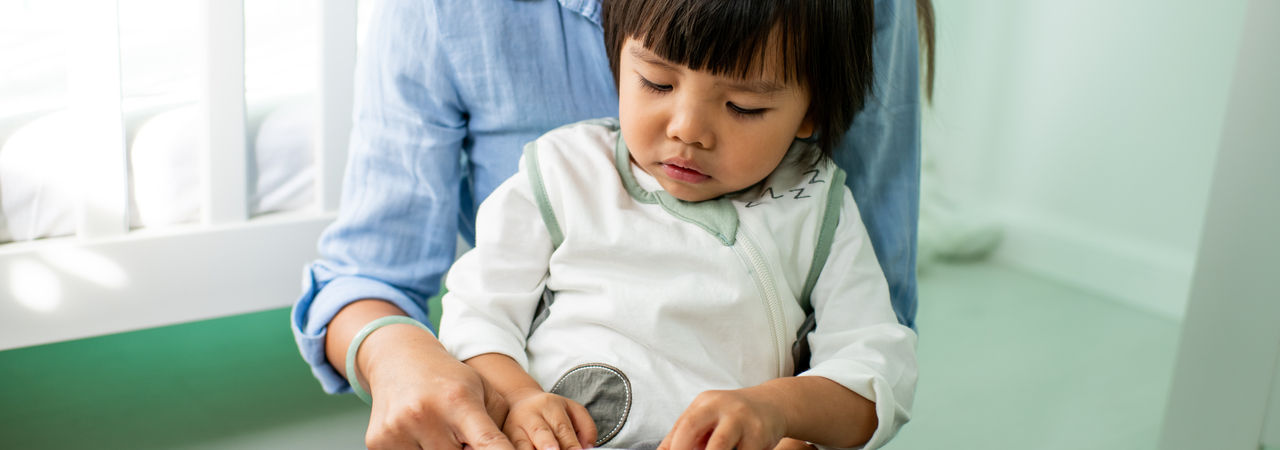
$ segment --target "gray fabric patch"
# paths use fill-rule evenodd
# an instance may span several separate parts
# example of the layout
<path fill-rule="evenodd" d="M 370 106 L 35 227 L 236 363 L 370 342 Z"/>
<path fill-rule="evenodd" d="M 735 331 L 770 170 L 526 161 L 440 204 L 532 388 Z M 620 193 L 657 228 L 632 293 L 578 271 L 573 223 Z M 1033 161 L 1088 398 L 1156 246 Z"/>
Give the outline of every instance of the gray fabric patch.
<path fill-rule="evenodd" d="M 606 443 L 616 436 L 625 423 L 631 406 L 632 394 L 630 383 L 625 374 L 615 367 L 598 363 L 590 363 L 577 366 L 567 372 L 552 388 L 550 392 L 572 400 L 586 407 L 594 422 L 597 430 L 597 439 L 593 445 L 598 447 Z"/>

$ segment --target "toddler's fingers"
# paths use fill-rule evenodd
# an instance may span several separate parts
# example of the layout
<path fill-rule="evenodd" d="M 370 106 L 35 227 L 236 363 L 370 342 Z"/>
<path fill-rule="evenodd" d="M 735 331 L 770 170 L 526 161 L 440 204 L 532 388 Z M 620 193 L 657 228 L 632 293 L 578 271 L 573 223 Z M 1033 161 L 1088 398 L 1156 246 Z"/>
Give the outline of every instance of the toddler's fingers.
<path fill-rule="evenodd" d="M 517 427 L 508 427 L 507 429 L 509 438 L 512 442 L 516 450 L 535 450 L 534 446 L 527 434 L 524 430 Z"/>
<path fill-rule="evenodd" d="M 712 415 L 691 414 L 687 411 L 676 423 L 672 430 L 664 440 L 668 445 L 667 449 L 680 450 L 699 448 L 705 444 L 710 433 L 715 427 L 716 416 Z"/>
<path fill-rule="evenodd" d="M 774 450 L 815 450 L 816 448 L 807 442 L 789 438 L 783 438 L 774 448 Z"/>
<path fill-rule="evenodd" d="M 754 447 L 746 446 L 749 443 L 744 440 L 743 430 L 733 422 L 722 420 L 716 424 L 715 428 L 711 432 L 706 445 L 706 450 L 731 450 L 737 448 L 741 450 L 754 449 Z M 740 442 L 743 446 L 739 446 Z"/>
<path fill-rule="evenodd" d="M 582 448 L 576 433 L 573 422 L 567 413 L 568 405 L 567 399 L 563 407 L 550 410 L 544 412 L 544 418 L 554 434 L 556 439 L 559 443 L 562 450 L 577 450 Z"/>
<path fill-rule="evenodd" d="M 534 447 L 539 450 L 558 450 L 562 448 L 560 445 L 556 435 L 547 423 L 542 422 L 525 429 Z"/>
<path fill-rule="evenodd" d="M 582 447 L 586 448 L 592 446 L 599 436 L 594 421 L 585 407 L 573 401 L 568 401 L 568 406 L 567 410 L 573 427 L 576 431 L 578 441 Z"/>
<path fill-rule="evenodd" d="M 737 450 L 773 450 L 780 440 L 780 438 L 768 435 L 761 427 L 748 425 L 743 428 L 741 436 L 737 445 Z"/>

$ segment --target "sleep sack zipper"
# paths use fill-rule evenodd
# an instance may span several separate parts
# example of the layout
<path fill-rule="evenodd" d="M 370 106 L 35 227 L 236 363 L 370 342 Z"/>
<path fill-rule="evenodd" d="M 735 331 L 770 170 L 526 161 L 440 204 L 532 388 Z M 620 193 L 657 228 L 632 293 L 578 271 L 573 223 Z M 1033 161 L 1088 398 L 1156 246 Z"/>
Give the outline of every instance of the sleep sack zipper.
<path fill-rule="evenodd" d="M 766 310 L 770 324 L 770 329 L 775 347 L 775 365 L 778 377 L 785 376 L 783 364 L 785 360 L 783 353 L 787 343 L 781 340 L 781 331 L 785 326 L 782 315 L 782 310 L 772 275 L 759 250 L 752 235 L 743 223 L 740 227 L 742 237 L 734 247 L 751 269 L 753 276 L 765 302 Z"/>

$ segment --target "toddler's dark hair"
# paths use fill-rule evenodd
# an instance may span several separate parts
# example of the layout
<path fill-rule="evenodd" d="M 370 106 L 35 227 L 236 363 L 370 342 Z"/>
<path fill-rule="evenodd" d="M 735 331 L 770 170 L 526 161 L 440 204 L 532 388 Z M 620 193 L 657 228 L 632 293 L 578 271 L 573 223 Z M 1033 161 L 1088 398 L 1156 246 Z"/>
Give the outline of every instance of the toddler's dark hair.
<path fill-rule="evenodd" d="M 743 77 L 759 73 L 770 39 L 777 39 L 784 81 L 797 81 L 808 89 L 810 97 L 809 117 L 814 121 L 816 142 L 823 156 L 829 157 L 849 127 L 855 114 L 862 109 L 873 83 L 872 39 L 874 32 L 874 0 L 604 0 L 602 13 L 605 43 L 616 85 L 619 79 L 619 56 L 626 38 L 639 38 L 645 47 L 664 59 L 698 70 L 726 76 Z"/>

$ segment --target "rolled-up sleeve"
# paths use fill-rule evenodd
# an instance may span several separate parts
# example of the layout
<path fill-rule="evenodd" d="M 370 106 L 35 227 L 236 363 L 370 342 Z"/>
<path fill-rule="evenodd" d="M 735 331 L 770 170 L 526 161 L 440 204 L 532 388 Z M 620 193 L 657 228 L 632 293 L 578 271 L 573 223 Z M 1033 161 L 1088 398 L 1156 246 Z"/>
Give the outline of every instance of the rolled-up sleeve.
<path fill-rule="evenodd" d="M 305 269 L 302 295 L 291 313 L 292 328 L 300 351 L 327 393 L 349 392 L 349 383 L 327 362 L 324 343 L 328 325 L 340 309 L 355 301 L 370 298 L 389 301 L 424 323 L 428 322 L 426 301 L 438 291 L 441 277 L 454 259 L 458 229 L 461 174 L 460 153 L 466 133 L 465 116 L 445 51 L 447 46 L 441 43 L 431 2 L 396 0 L 381 3 L 374 14 L 358 58 L 354 125 L 338 218 L 324 231 L 319 244 L 320 259 Z"/>
<path fill-rule="evenodd" d="M 817 325 L 809 340 L 812 351 L 812 367 L 800 376 L 825 376 L 874 403 L 879 426 L 863 448 L 877 448 L 888 442 L 909 419 L 914 396 L 918 370 L 915 349 L 917 337 L 914 331 L 898 322 L 889 300 L 889 291 L 851 196 L 846 192 L 845 204 L 828 260 L 815 285 L 811 298 Z"/>
<path fill-rule="evenodd" d="M 525 348 L 537 303 L 545 289 L 552 249 L 551 238 L 535 200 L 528 175 L 526 162 L 522 162 L 520 171 L 497 188 L 481 206 L 477 218 L 476 247 L 457 261 L 447 280 L 449 291 L 443 299 L 440 341 L 455 358 L 464 360 L 486 353 L 497 353 L 509 356 L 527 370 L 528 360 Z"/>

